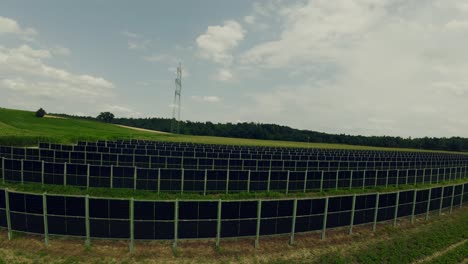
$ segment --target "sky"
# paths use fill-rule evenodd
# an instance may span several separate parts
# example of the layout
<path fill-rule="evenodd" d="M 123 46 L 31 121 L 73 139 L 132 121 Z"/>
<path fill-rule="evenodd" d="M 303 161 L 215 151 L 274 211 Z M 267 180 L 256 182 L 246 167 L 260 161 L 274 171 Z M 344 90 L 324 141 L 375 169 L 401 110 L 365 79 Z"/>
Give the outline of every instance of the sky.
<path fill-rule="evenodd" d="M 230 0 L 165 1 L 55 0 L 28 1 L 20 0 L 0 0 L 0 107 L 36 110 L 42 106 L 47 112 L 95 116 L 104 111 L 110 111 L 118 117 L 171 117 L 177 65 L 183 63 L 181 119 L 190 121 L 275 123 L 301 129 L 333 133 L 422 137 L 468 136 L 468 1 L 464 0 L 264 0 L 260 1 Z"/>

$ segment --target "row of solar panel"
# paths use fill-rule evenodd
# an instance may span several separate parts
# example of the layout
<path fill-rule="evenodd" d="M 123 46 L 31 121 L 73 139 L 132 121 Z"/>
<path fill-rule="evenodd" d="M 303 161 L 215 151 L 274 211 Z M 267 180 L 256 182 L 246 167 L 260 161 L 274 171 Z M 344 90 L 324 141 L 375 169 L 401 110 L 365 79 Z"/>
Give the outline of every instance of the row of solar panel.
<path fill-rule="evenodd" d="M 154 150 L 184 152 L 209 152 L 238 154 L 249 154 L 280 155 L 313 156 L 321 155 L 332 156 L 342 156 L 365 157 L 385 157 L 392 158 L 390 157 L 409 158 L 425 158 L 429 159 L 434 158 L 440 159 L 447 158 L 466 158 L 466 156 L 458 154 L 437 153 L 431 152 L 421 152 L 381 151 L 371 151 L 373 152 L 349 150 L 331 151 L 327 149 L 321 150 L 308 151 L 308 149 L 301 149 L 304 151 L 297 151 L 283 150 L 273 151 L 253 149 L 241 150 L 209 148 L 165 146 L 163 147 L 155 145 L 124 145 L 112 144 L 100 145 L 94 144 L 96 145 L 77 145 L 76 148 L 81 149 L 87 149 L 92 150 L 100 148 L 132 149 L 145 150 Z M 63 150 L 70 150 L 70 145 L 53 144 L 45 143 L 41 143 L 40 146 Z"/>
<path fill-rule="evenodd" d="M 178 142 L 156 141 L 136 141 L 119 140 L 115 141 L 103 141 L 93 142 L 79 141 L 77 145 L 88 146 L 107 146 L 117 144 L 117 145 L 142 146 L 174 147 L 179 148 L 209 148 L 223 150 L 258 151 L 287 151 L 310 152 L 344 153 L 389 153 L 409 155 L 419 154 L 426 155 L 436 155 L 440 154 L 444 155 L 447 153 L 424 152 L 426 153 L 411 151 L 413 152 L 405 152 L 390 150 L 372 150 L 350 149 L 313 148 L 308 148 L 306 144 L 302 147 L 295 147 L 253 146 L 229 145 L 210 144 L 200 143 Z"/>
<path fill-rule="evenodd" d="M 381 155 L 396 155 L 405 157 L 418 156 L 436 157 L 443 156 L 459 156 L 462 154 L 430 152 L 408 152 L 394 151 L 372 150 L 362 150 L 352 149 L 348 150 L 344 149 L 329 149 L 305 148 L 275 147 L 243 146 L 221 145 L 190 143 L 166 142 L 145 141 L 138 143 L 126 141 L 110 141 L 104 142 L 79 142 L 79 145 L 86 146 L 86 145 L 93 146 L 113 146 L 113 144 L 120 145 L 128 145 L 128 147 L 135 148 L 157 147 L 160 149 L 175 150 L 182 151 L 188 149 L 204 148 L 209 150 L 211 149 L 215 151 L 240 151 L 240 153 L 256 153 L 258 152 L 265 153 L 269 151 L 286 152 L 296 152 L 297 154 L 318 153 L 325 153 L 333 155 Z"/>
<path fill-rule="evenodd" d="M 444 182 L 468 177 L 468 171 L 467 167 L 432 169 L 406 170 L 329 171 L 310 171 L 302 172 L 280 171 L 247 171 L 213 170 L 159 169 L 146 169 L 131 167 L 68 164 L 18 160 L 2 159 L 0 170 L 3 181 L 8 182 L 35 183 L 78 186 L 83 187 L 121 188 L 166 192 L 196 192 L 205 194 L 209 192 L 220 193 L 246 192 L 295 192 L 318 191 L 326 189 L 351 188 L 360 188 L 381 186 Z"/>
<path fill-rule="evenodd" d="M 403 169 L 426 168 L 457 167 L 468 166 L 468 161 L 370 161 L 292 161 L 270 160 L 227 159 L 207 158 L 166 157 L 156 156 L 132 155 L 111 154 L 88 152 L 73 152 L 65 151 L 13 148 L 6 152 L 0 151 L 0 156 L 11 159 L 42 160 L 52 162 L 63 162 L 81 164 L 106 165 L 129 166 L 133 166 L 145 168 L 175 168 L 198 169 L 220 169 L 243 170 L 290 170 L 294 171 L 317 170 L 341 170 L 374 169 Z"/>
<path fill-rule="evenodd" d="M 205 201 L 146 201 L 59 195 L 18 193 L 0 189 L 0 226 L 14 231 L 43 234 L 46 229 L 50 235 L 58 235 L 83 237 L 102 238 L 162 240 L 212 238 L 218 236 L 222 238 L 297 233 L 384 221 L 421 214 L 433 211 L 461 206 L 468 202 L 468 184 L 420 190 L 412 190 L 390 193 L 353 195 L 323 198 L 287 200 Z"/>
<path fill-rule="evenodd" d="M 343 161 L 430 161 L 435 160 L 434 158 L 414 157 L 408 157 L 398 156 L 393 157 L 385 156 L 364 156 L 342 155 L 301 155 L 279 154 L 259 154 L 241 153 L 206 152 L 188 151 L 177 151 L 142 149 L 109 148 L 105 147 L 83 146 L 78 146 L 41 143 L 39 149 L 78 152 L 93 152 L 119 154 L 155 156 L 180 157 L 202 158 L 247 159 L 272 160 L 308 160 Z M 5 146 L 4 147 L 0 146 L 0 152 L 6 153 L 13 152 L 13 154 L 20 155 L 24 152 L 24 149 Z M 444 156 L 436 160 L 461 160 L 468 161 L 468 158 L 464 156 Z"/>

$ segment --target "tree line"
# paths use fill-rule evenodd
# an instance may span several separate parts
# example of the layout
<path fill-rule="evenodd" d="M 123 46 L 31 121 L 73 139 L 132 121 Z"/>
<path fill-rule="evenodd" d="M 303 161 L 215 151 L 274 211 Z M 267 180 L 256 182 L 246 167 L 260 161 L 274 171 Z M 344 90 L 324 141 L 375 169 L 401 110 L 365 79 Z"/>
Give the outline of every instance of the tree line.
<path fill-rule="evenodd" d="M 422 138 L 406 138 L 390 136 L 370 136 L 339 134 L 332 134 L 307 130 L 300 130 L 285 126 L 274 124 L 265 124 L 249 122 L 239 123 L 222 123 L 179 121 L 180 129 L 180 134 L 242 138 L 272 140 L 295 141 L 317 143 L 327 143 L 357 145 L 368 146 L 398 148 L 409 148 L 433 150 L 464 151 L 468 151 L 468 138 L 455 137 L 445 138 L 426 137 Z M 68 116 L 71 117 L 89 119 L 142 128 L 167 132 L 170 132 L 172 119 L 166 118 L 116 118 L 110 113 L 105 112 L 96 117 L 86 117 Z M 69 115 L 59 114 L 63 116 Z"/>

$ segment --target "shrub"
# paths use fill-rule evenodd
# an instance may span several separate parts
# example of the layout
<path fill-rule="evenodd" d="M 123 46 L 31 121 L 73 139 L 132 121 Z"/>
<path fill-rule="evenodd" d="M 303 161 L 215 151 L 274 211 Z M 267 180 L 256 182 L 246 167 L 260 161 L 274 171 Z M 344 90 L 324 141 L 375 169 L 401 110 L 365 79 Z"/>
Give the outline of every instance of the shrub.
<path fill-rule="evenodd" d="M 37 116 L 35 117 L 41 118 L 45 116 L 46 115 L 46 111 L 42 108 L 40 108 L 40 109 L 36 111 L 35 115 Z"/>

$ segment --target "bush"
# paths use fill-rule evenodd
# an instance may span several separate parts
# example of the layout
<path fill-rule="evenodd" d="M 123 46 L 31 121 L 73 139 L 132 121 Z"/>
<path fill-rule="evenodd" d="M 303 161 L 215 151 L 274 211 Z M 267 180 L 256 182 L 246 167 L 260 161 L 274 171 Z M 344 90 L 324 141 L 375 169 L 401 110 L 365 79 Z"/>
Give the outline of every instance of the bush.
<path fill-rule="evenodd" d="M 44 109 L 40 108 L 40 109 L 36 111 L 36 114 L 35 112 L 36 117 L 41 118 L 45 116 L 46 115 L 46 111 Z"/>

